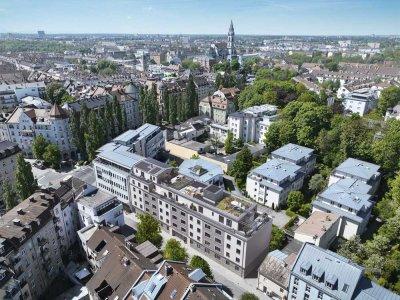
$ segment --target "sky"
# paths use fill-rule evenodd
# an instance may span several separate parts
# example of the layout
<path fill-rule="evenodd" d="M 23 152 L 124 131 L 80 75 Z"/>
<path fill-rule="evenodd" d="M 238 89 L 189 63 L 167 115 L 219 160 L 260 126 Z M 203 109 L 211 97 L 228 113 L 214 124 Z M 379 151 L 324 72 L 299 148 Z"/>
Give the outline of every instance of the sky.
<path fill-rule="evenodd" d="M 200 34 L 226 34 L 231 19 L 233 20 L 236 34 L 283 35 L 400 35 L 400 0 L 69 0 L 68 0 L 0 0 L 0 32 L 36 33 L 39 29 L 49 33 L 119 33 Z"/>

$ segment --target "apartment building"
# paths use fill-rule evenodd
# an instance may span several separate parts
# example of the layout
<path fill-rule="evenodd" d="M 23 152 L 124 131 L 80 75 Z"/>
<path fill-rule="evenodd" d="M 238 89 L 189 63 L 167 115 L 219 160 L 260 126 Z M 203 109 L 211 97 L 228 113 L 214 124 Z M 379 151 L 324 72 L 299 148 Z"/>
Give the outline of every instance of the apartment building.
<path fill-rule="evenodd" d="M 21 99 L 27 96 L 39 97 L 40 98 L 45 98 L 45 85 L 43 81 L 39 82 L 24 83 L 12 84 L 8 84 L 6 83 L 0 84 L 0 109 L 8 112 L 13 110 L 21 101 Z"/>
<path fill-rule="evenodd" d="M 63 267 L 60 248 L 58 228 L 55 220 L 61 210 L 60 202 L 57 196 L 47 191 L 43 190 L 35 193 L 2 216 L 2 221 L 0 224 L 0 254 L 3 259 L 3 263 L 9 267 L 14 273 L 14 278 L 19 281 L 20 286 L 23 299 L 38 299 L 43 292 L 51 285 L 52 281 L 56 275 Z"/>
<path fill-rule="evenodd" d="M 314 149 L 309 148 L 295 144 L 290 143 L 272 152 L 271 155 L 272 158 L 287 161 L 291 163 L 296 165 L 301 166 L 301 171 L 307 175 L 310 175 L 314 170 L 316 162 L 316 156 L 314 153 Z"/>
<path fill-rule="evenodd" d="M 82 197 L 77 201 L 77 205 L 79 214 L 79 218 L 81 227 L 85 227 L 89 225 L 94 224 L 99 225 L 120 226 L 124 225 L 123 207 L 120 201 L 118 201 L 117 197 L 100 190 L 94 192 L 89 195 Z"/>
<path fill-rule="evenodd" d="M 12 271 L 8 267 L 4 265 L 0 265 L 0 299 L 9 300 L 16 300 L 25 299 L 23 298 L 22 297 L 22 291 L 18 281 L 16 280 Z"/>
<path fill-rule="evenodd" d="M 69 120 L 69 116 L 59 105 L 53 105 L 52 109 L 16 108 L 10 116 L 3 122 L 4 126 L 0 126 L 0 130 L 7 131 L 0 133 L 1 136 L 6 137 L 10 141 L 17 144 L 25 156 L 29 157 L 33 157 L 32 150 L 32 143 L 38 135 L 42 136 L 50 143 L 58 145 L 65 159 L 75 155 L 70 131 Z"/>
<path fill-rule="evenodd" d="M 379 186 L 381 178 L 381 173 L 379 172 L 380 166 L 375 164 L 352 158 L 348 158 L 332 171 L 332 173 L 329 178 L 328 186 L 340 180 L 345 178 L 354 179 L 359 181 L 370 186 L 370 190 L 366 192 L 372 195 L 375 193 Z"/>
<path fill-rule="evenodd" d="M 244 143 L 253 142 L 263 144 L 265 134 L 268 130 L 269 126 L 273 123 L 277 116 L 277 106 L 265 104 L 266 105 L 256 106 L 250 107 L 242 111 L 234 112 L 228 116 L 228 128 L 232 133 L 235 139 L 241 139 Z"/>
<path fill-rule="evenodd" d="M 13 186 L 14 185 L 16 168 L 16 157 L 21 151 L 17 144 L 9 141 L 0 141 L 0 183 L 4 180 Z M 2 185 L 1 183 L 0 190 L 0 206 L 4 206 L 3 200 L 3 196 Z"/>
<path fill-rule="evenodd" d="M 259 265 L 264 257 L 265 250 L 269 244 L 272 227 L 271 219 L 265 215 L 257 215 L 257 205 L 246 200 L 232 195 L 217 186 L 200 182 L 178 173 L 176 169 L 150 158 L 148 158 L 135 164 L 129 178 L 129 186 L 130 200 L 134 209 L 138 213 L 148 213 L 156 217 L 160 222 L 162 229 L 177 237 L 208 256 L 241 276 L 245 276 Z"/>
<path fill-rule="evenodd" d="M 54 219 L 58 228 L 60 247 L 62 253 L 67 253 L 71 247 L 77 240 L 77 232 L 80 228 L 80 224 L 77 205 L 76 201 L 80 198 L 89 195 L 98 189 L 75 177 L 69 176 L 60 181 L 60 185 L 55 189 L 54 193 L 60 200 L 60 211 L 55 211 L 56 218 Z"/>
<path fill-rule="evenodd" d="M 262 165 L 252 170 L 249 174 L 246 181 L 246 189 L 247 195 L 258 203 L 274 208 L 280 207 L 286 203 L 288 195 L 291 191 L 295 191 L 301 189 L 305 175 L 302 171 L 302 167 L 294 164 L 290 162 L 279 159 L 272 158 Z"/>
<path fill-rule="evenodd" d="M 287 292 L 289 284 L 290 271 L 293 263 L 296 258 L 295 254 L 288 255 L 279 250 L 275 250 L 268 253 L 268 254 L 258 269 L 257 289 L 263 292 L 270 297 L 274 299 L 287 299 Z"/>
<path fill-rule="evenodd" d="M 199 115 L 205 115 L 210 117 L 215 122 L 221 124 L 226 124 L 228 116 L 236 110 L 235 108 L 234 99 L 240 94 L 240 90 L 236 88 L 223 88 L 215 92 L 214 92 L 212 96 L 208 96 L 202 99 L 199 104 Z"/>
<path fill-rule="evenodd" d="M 128 189 L 128 176 L 134 164 L 148 156 L 153 157 L 166 147 L 163 133 L 159 127 L 149 124 L 145 124 L 136 130 L 129 130 L 117 137 L 109 143 L 103 146 L 97 150 L 98 153 L 96 158 L 93 162 L 97 185 L 98 188 L 104 191 L 115 195 L 124 205 L 129 206 Z"/>
<path fill-rule="evenodd" d="M 376 300 L 399 300 L 399 296 L 380 286 L 366 277 L 364 273 L 364 268 L 337 254 L 328 250 L 325 250 L 309 243 L 305 243 L 299 253 L 290 272 L 288 300 L 298 299 L 347 300 L 363 300 L 367 299 Z"/>
<path fill-rule="evenodd" d="M 362 116 L 370 111 L 377 106 L 378 100 L 376 93 L 372 90 L 368 88 L 362 88 L 364 89 L 357 90 L 344 97 L 343 103 L 345 111 L 349 111 L 352 113 L 356 113 Z"/>
<path fill-rule="evenodd" d="M 372 212 L 373 204 L 371 200 L 372 196 L 369 193 L 372 187 L 358 180 L 349 178 L 341 179 L 330 185 L 318 195 L 316 199 L 312 204 L 313 208 L 313 212 L 319 211 L 336 214 L 342 217 L 339 228 L 338 235 L 348 239 L 355 235 L 360 235 L 365 231 Z"/>
<path fill-rule="evenodd" d="M 142 125 L 142 118 L 140 110 L 140 102 L 139 87 L 137 84 L 131 83 L 125 86 L 115 85 L 111 87 L 91 86 L 89 88 L 74 92 L 72 89 L 69 93 L 81 98 L 80 100 L 73 102 L 63 104 L 63 109 L 70 111 L 72 110 L 79 113 L 81 110 L 81 103 L 84 103 L 89 110 L 93 110 L 100 113 L 105 110 L 105 104 L 113 100 L 113 96 L 115 96 L 123 111 L 125 111 L 128 129 L 135 129 Z"/>
<path fill-rule="evenodd" d="M 201 300 L 212 299 L 233 299 L 223 290 L 223 284 L 213 283 L 209 280 L 201 269 L 193 269 L 184 262 L 170 261 L 164 261 L 153 273 L 149 279 L 143 278 L 141 282 L 133 287 L 130 296 L 133 300 L 144 299 L 154 300 L 157 299 L 197 299 Z"/>

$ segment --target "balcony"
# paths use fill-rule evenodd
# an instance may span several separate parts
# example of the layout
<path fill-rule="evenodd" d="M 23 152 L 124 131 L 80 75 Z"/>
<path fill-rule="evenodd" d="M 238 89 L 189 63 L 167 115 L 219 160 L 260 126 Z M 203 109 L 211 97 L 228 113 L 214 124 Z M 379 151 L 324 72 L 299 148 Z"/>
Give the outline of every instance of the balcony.
<path fill-rule="evenodd" d="M 37 241 L 39 246 L 43 246 L 47 244 L 48 242 L 48 240 L 44 238 L 37 238 Z"/>

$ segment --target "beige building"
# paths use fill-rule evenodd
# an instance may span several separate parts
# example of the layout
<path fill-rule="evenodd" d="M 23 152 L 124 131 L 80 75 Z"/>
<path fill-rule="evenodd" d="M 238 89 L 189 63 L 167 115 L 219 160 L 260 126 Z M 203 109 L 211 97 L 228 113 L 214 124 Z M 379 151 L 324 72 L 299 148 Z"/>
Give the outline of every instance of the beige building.
<path fill-rule="evenodd" d="M 0 224 L 0 253 L 5 265 L 9 267 L 14 273 L 14 278 L 19 281 L 22 295 L 22 299 L 38 299 L 51 284 L 53 280 L 63 266 L 60 251 L 58 228 L 55 224 L 55 211 L 60 211 L 61 207 L 57 196 L 46 191 L 38 191 L 2 216 L 2 221 Z"/>
<path fill-rule="evenodd" d="M 240 94 L 240 90 L 236 88 L 223 88 L 213 93 L 213 96 L 208 96 L 202 99 L 199 104 L 199 115 L 206 115 L 213 119 L 216 122 L 220 124 L 225 124 L 227 121 L 228 115 L 235 112 L 235 106 L 234 101 L 236 97 Z"/>
<path fill-rule="evenodd" d="M 258 274 L 257 289 L 263 292 L 270 297 L 274 299 L 287 299 L 287 291 L 289 283 L 290 270 L 297 256 L 294 254 L 287 255 L 279 250 L 274 250 L 267 255 L 263 262 L 260 266 L 258 270 Z"/>
<path fill-rule="evenodd" d="M 338 235 L 340 226 L 341 218 L 340 216 L 333 213 L 328 213 L 319 211 L 315 211 L 314 213 L 295 230 L 294 238 L 299 241 L 304 242 L 302 243 L 308 242 L 325 249 L 328 249 L 331 244 L 335 239 Z"/>

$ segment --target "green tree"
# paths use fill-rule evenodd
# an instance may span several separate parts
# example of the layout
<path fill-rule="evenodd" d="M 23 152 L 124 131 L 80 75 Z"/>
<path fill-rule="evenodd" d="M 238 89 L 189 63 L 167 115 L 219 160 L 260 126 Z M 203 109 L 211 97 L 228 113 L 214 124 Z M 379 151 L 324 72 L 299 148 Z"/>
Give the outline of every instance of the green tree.
<path fill-rule="evenodd" d="M 361 242 L 361 238 L 358 236 L 353 236 L 353 237 L 346 241 L 342 244 L 338 251 L 338 254 L 348 258 L 354 262 L 358 264 L 361 264 L 365 258 L 366 257 L 363 243 Z"/>
<path fill-rule="evenodd" d="M 108 139 L 114 138 L 116 135 L 116 130 L 114 114 L 113 109 L 113 105 L 111 101 L 106 101 L 104 111 L 105 109 L 104 115 L 105 113 L 105 120 L 108 133 Z"/>
<path fill-rule="evenodd" d="M 48 141 L 42 136 L 40 135 L 36 137 L 32 144 L 32 148 L 33 156 L 37 159 L 43 159 L 43 156 L 46 150 L 46 148 L 49 144 Z"/>
<path fill-rule="evenodd" d="M 391 86 L 384 89 L 381 94 L 378 103 L 378 109 L 382 116 L 383 115 L 385 114 L 388 108 L 392 108 L 400 102 L 400 87 L 392 86 Z"/>
<path fill-rule="evenodd" d="M 259 300 L 259 298 L 255 295 L 254 294 L 249 292 L 246 292 L 242 294 L 240 298 L 240 300 Z"/>
<path fill-rule="evenodd" d="M 272 229 L 271 240 L 269 246 L 269 252 L 282 248 L 284 244 L 286 236 L 283 230 L 282 230 L 278 227 L 274 225 L 273 224 Z"/>
<path fill-rule="evenodd" d="M 188 255 L 185 248 L 181 246 L 181 242 L 175 239 L 169 239 L 166 244 L 163 250 L 163 253 L 164 259 L 178 261 L 186 262 L 188 258 Z"/>
<path fill-rule="evenodd" d="M 392 176 L 400 167 L 400 121 L 395 119 L 390 119 L 386 122 L 386 126 L 383 130 L 383 137 L 372 144 L 371 152 L 375 162 L 380 165 L 383 170 L 387 176 Z M 371 142 L 372 138 L 367 141 Z"/>
<path fill-rule="evenodd" d="M 3 201 L 6 207 L 6 209 L 7 211 L 11 209 L 17 205 L 18 204 L 17 197 L 16 193 L 6 179 L 3 179 L 2 184 L 2 195 Z"/>
<path fill-rule="evenodd" d="M 377 205 L 377 209 L 379 213 L 379 217 L 384 221 L 386 221 L 395 216 L 396 209 L 400 207 L 400 173 L 397 173 L 395 177 L 388 182 L 388 190 L 381 201 L 379 201 Z"/>
<path fill-rule="evenodd" d="M 23 157 L 21 153 L 17 155 L 16 178 L 15 185 L 15 189 L 19 197 L 23 200 L 27 198 L 34 193 L 37 187 L 37 183 L 33 175 L 32 170 L 30 163 L 26 162 Z"/>
<path fill-rule="evenodd" d="M 177 124 L 177 97 L 171 94 L 169 96 L 169 102 L 168 100 L 169 108 L 169 123 L 174 126 L 175 125 Z"/>
<path fill-rule="evenodd" d="M 105 130 L 103 126 L 103 120 L 100 121 L 94 110 L 91 110 L 89 114 L 89 118 L 88 122 L 87 131 L 85 134 L 86 147 L 86 151 L 88 155 L 88 158 L 91 162 L 95 157 L 95 153 L 98 148 L 102 146 L 105 142 Z"/>
<path fill-rule="evenodd" d="M 244 145 L 243 140 L 240 138 L 239 138 L 235 140 L 235 147 L 239 149 L 243 147 Z"/>
<path fill-rule="evenodd" d="M 46 164 L 50 165 L 51 167 L 55 169 L 59 168 L 62 157 L 62 155 L 59 146 L 55 144 L 49 144 L 46 148 L 46 149 L 43 155 L 43 160 L 44 160 Z"/>
<path fill-rule="evenodd" d="M 160 234 L 161 231 L 159 222 L 152 216 L 150 214 L 146 213 L 147 214 L 138 214 L 137 216 L 139 220 L 137 227 L 136 239 L 138 243 L 142 243 L 146 241 L 149 241 L 158 247 L 161 247 L 162 243 L 162 237 Z"/>
<path fill-rule="evenodd" d="M 174 160 L 170 160 L 168 164 L 169 164 L 170 167 L 174 167 L 174 168 L 178 167 L 178 165 L 176 161 Z"/>
<path fill-rule="evenodd" d="M 165 119 L 168 123 L 170 119 L 170 103 L 169 105 L 170 98 L 171 98 L 169 93 L 167 89 L 164 93 L 163 97 L 164 101 L 163 105 L 164 109 L 164 121 Z"/>
<path fill-rule="evenodd" d="M 244 146 L 239 152 L 237 155 L 235 160 L 232 165 L 231 173 L 235 178 L 235 180 L 239 186 L 239 187 L 243 188 L 245 185 L 246 180 L 248 172 L 251 170 L 252 166 L 253 156 L 247 146 Z"/>
<path fill-rule="evenodd" d="M 195 86 L 192 75 L 189 75 L 189 77 L 188 81 L 186 85 L 186 94 L 185 92 L 186 98 L 186 105 L 185 103 L 186 108 L 187 116 L 186 114 L 186 119 L 194 116 L 198 114 L 198 107 L 199 105 Z"/>
<path fill-rule="evenodd" d="M 190 266 L 195 269 L 201 269 L 209 278 L 213 278 L 212 272 L 210 267 L 207 261 L 201 257 L 196 255 L 194 255 L 191 260 L 190 262 Z"/>
<path fill-rule="evenodd" d="M 288 194 L 287 204 L 288 208 L 294 212 L 296 212 L 300 209 L 304 202 L 304 195 L 299 191 L 293 191 Z"/>
<path fill-rule="evenodd" d="M 327 184 L 325 178 L 320 174 L 314 174 L 310 179 L 308 187 L 313 193 L 315 195 L 322 191 L 326 186 Z"/>
<path fill-rule="evenodd" d="M 124 106 L 124 108 L 122 110 L 122 132 L 126 131 L 127 129 L 128 131 L 127 116 L 126 111 Z"/>
<path fill-rule="evenodd" d="M 46 99 L 53 104 L 61 104 L 61 100 L 62 98 L 66 93 L 65 89 L 63 87 L 60 83 L 56 82 L 52 82 L 48 84 L 47 83 L 45 90 L 46 95 Z"/>
<path fill-rule="evenodd" d="M 194 153 L 191 157 L 191 159 L 199 159 L 200 158 L 199 155 L 195 154 Z"/>
<path fill-rule="evenodd" d="M 227 135 L 224 146 L 224 149 L 226 154 L 230 154 L 234 153 L 235 150 L 233 144 L 233 135 L 231 131 L 229 130 L 228 129 Z"/>
<path fill-rule="evenodd" d="M 223 88 L 223 82 L 224 84 L 223 80 L 224 80 L 222 75 L 220 74 L 222 73 L 217 73 L 217 74 L 214 86 L 215 90 L 219 90 L 222 86 Z"/>
<path fill-rule="evenodd" d="M 116 95 L 113 96 L 112 107 L 114 119 L 116 124 L 115 125 L 117 133 L 115 134 L 117 135 L 121 134 L 123 131 L 123 122 L 122 111 L 120 103 L 119 103 Z"/>

